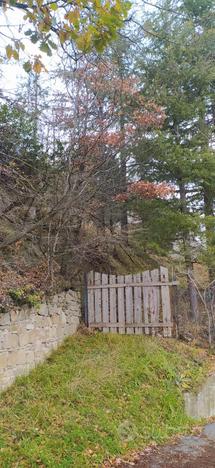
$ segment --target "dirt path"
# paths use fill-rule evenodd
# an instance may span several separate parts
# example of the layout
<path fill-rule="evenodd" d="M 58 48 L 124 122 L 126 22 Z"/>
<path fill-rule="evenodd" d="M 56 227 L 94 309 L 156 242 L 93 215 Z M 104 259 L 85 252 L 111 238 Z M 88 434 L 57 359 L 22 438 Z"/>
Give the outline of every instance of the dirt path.
<path fill-rule="evenodd" d="M 193 468 L 215 468 L 215 423 L 212 423 L 205 426 L 200 436 L 190 436 L 182 437 L 174 444 L 161 447 L 152 448 L 148 448 L 143 452 L 137 454 L 136 461 L 128 463 L 127 461 L 117 465 L 121 468 L 130 468 L 133 466 L 136 468 Z"/>

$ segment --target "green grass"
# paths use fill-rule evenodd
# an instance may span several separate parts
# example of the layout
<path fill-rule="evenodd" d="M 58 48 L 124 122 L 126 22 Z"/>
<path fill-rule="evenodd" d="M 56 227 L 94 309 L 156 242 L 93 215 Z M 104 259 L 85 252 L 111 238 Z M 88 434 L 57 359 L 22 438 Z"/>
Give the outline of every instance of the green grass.
<path fill-rule="evenodd" d="M 90 335 L 80 334 L 67 340 L 64 345 L 47 360 L 45 364 L 39 366 L 28 376 L 17 379 L 14 385 L 0 397 L 0 468 L 13 467 L 99 467 L 104 460 L 127 453 L 132 449 L 141 448 L 152 441 L 163 442 L 175 433 L 188 431 L 192 422 L 184 415 L 183 406 L 182 389 L 198 382 L 205 373 L 206 361 L 202 353 L 176 341 L 136 336 L 104 335 L 100 334 Z"/>

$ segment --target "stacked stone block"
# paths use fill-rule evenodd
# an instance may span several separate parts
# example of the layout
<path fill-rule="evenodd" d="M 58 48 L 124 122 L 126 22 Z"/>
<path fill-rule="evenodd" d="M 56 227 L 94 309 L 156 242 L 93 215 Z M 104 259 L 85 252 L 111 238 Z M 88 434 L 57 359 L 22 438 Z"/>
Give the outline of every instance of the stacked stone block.
<path fill-rule="evenodd" d="M 37 308 L 30 308 L 26 307 L 18 308 L 6 313 L 0 313 L 0 391 L 6 388 L 13 382 L 16 377 L 27 373 L 40 362 L 44 361 L 48 354 L 62 343 L 65 338 L 75 333 L 80 323 L 81 312 L 80 295 L 78 292 L 70 290 L 56 295 L 42 304 Z"/>

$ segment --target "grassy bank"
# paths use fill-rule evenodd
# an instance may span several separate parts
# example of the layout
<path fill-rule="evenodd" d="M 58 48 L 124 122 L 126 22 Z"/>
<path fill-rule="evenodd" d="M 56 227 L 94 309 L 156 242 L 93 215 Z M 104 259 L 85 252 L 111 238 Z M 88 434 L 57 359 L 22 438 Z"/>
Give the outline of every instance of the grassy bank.
<path fill-rule="evenodd" d="M 182 389 L 196 383 L 203 375 L 206 367 L 204 355 L 200 352 L 173 340 L 166 340 L 135 336 L 105 335 L 97 334 L 92 336 L 78 335 L 70 339 L 42 365 L 37 368 L 27 377 L 19 378 L 13 386 L 0 397 L 0 467 L 7 467 L 89 467 L 98 466 L 107 458 L 124 454 L 133 448 L 140 448 L 152 441 L 162 442 L 175 433 L 187 430 L 191 424 L 183 411 Z"/>

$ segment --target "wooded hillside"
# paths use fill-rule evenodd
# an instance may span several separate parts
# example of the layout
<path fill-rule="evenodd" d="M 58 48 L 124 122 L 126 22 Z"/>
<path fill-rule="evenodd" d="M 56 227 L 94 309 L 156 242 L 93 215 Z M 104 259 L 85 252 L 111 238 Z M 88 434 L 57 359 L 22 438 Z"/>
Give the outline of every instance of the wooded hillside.
<path fill-rule="evenodd" d="M 41 58 L 31 58 L 28 68 L 23 43 L 18 37 L 15 46 L 6 45 L 6 61 L 19 58 L 28 72 L 12 95 L 2 88 L 0 106 L 0 213 L 1 299 L 2 307 L 18 294 L 23 298 L 49 290 L 66 287 L 80 280 L 83 272 L 95 268 L 99 271 L 138 270 L 142 265 L 159 262 L 161 258 L 187 277 L 193 317 L 197 314 L 196 292 L 190 279 L 193 275 L 193 264 L 197 262 L 207 266 L 210 279 L 214 279 L 215 262 L 214 211 L 214 179 L 215 175 L 214 150 L 214 68 L 213 46 L 215 38 L 213 1 L 195 0 L 178 2 L 162 0 L 153 7 L 144 2 L 138 14 L 125 2 L 118 2 L 115 10 L 104 13 L 99 19 L 100 9 L 96 10 L 100 30 L 90 28 L 92 10 L 82 23 L 86 10 L 83 5 L 73 11 L 73 5 L 66 13 L 66 19 L 76 30 L 75 37 L 65 24 L 59 23 L 53 32 L 52 18 L 60 7 L 59 1 L 53 8 L 40 5 L 41 15 L 40 19 L 28 1 L 26 22 L 30 21 L 32 29 L 24 31 L 33 43 L 37 43 L 41 51 L 56 56 L 47 74 Z M 58 58 L 52 35 L 59 38 Z M 105 37 L 102 32 L 108 23 L 109 32 Z"/>

